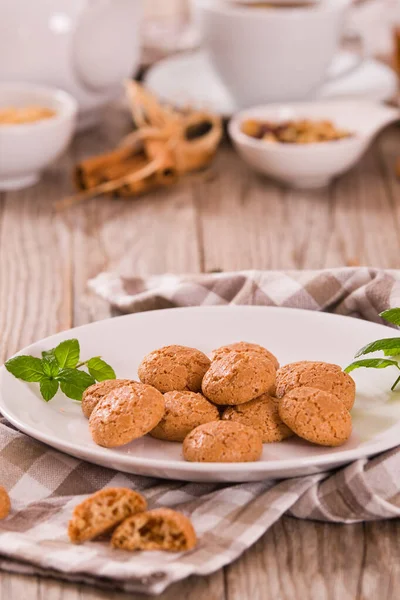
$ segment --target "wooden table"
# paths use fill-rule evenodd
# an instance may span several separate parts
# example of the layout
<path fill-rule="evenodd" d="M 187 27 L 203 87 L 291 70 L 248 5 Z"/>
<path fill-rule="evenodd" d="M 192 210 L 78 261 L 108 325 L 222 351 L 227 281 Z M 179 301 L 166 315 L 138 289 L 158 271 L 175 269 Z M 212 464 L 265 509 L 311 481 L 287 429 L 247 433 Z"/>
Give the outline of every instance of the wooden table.
<path fill-rule="evenodd" d="M 62 214 L 53 212 L 53 202 L 71 191 L 70 170 L 78 159 L 111 147 L 128 128 L 127 116 L 116 110 L 110 110 L 104 124 L 95 131 L 78 136 L 69 151 L 44 177 L 41 183 L 28 190 L 0 194 L 0 323 L 2 359 L 35 340 L 72 326 L 108 317 L 109 310 L 105 303 L 87 293 L 86 282 L 100 271 L 118 269 L 143 275 L 164 272 L 199 272 L 214 269 L 304 269 L 358 264 L 392 268 L 400 267 L 400 185 L 394 177 L 393 166 L 396 154 L 400 154 L 400 131 L 394 127 L 384 132 L 358 166 L 326 190 L 307 192 L 288 191 L 250 172 L 227 144 L 220 151 L 211 172 L 189 178 L 174 188 L 134 200 L 96 199 Z M 345 526 L 316 523 L 284 518 L 234 564 L 210 577 L 193 578 L 169 588 L 161 599 L 220 600 L 373 600 L 398 599 L 400 582 L 400 527 L 398 522 L 382 522 Z M 97 600 L 102 598 L 123 599 L 125 595 L 55 581 L 0 573 L 0 600 Z"/>

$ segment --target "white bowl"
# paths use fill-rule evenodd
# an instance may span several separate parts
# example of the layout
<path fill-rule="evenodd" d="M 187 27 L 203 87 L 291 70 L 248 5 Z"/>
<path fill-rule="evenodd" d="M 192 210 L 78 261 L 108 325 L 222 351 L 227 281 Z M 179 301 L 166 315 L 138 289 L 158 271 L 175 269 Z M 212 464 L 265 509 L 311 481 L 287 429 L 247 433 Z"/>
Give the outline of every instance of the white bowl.
<path fill-rule="evenodd" d="M 53 109 L 57 114 L 53 117 L 24 124 L 0 125 L 0 190 L 20 189 L 36 183 L 40 176 L 41 171 L 58 157 L 68 146 L 75 128 L 77 109 L 77 104 L 73 97 L 67 93 L 58 89 L 23 83 L 0 83 L 0 108 L 9 106 L 22 107 L 32 105 L 38 105 Z"/>
<path fill-rule="evenodd" d="M 369 101 L 350 101 L 342 101 L 270 105 L 246 110 L 239 113 L 229 122 L 229 133 L 238 152 L 245 161 L 256 170 L 296 188 L 316 188 L 325 186 L 336 176 L 350 169 L 361 157 L 378 131 L 388 124 L 400 118 L 399 110 Z M 273 143 L 252 138 L 241 131 L 241 124 L 248 119 L 277 122 L 302 118 L 313 120 L 330 120 L 337 126 L 353 133 L 352 137 L 334 141 L 306 144 L 295 144 Z"/>

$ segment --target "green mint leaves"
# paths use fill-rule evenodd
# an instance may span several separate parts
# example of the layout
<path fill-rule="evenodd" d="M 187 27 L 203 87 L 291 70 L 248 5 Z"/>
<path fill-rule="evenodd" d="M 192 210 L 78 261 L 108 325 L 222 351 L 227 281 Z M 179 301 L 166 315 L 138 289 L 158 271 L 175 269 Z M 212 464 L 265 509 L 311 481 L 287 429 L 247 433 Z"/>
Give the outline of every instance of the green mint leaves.
<path fill-rule="evenodd" d="M 7 370 L 17 378 L 29 382 L 39 382 L 42 398 L 47 402 L 52 399 L 60 388 L 65 395 L 72 399 L 81 401 L 83 393 L 86 389 L 97 381 L 103 381 L 109 379 L 115 379 L 116 375 L 112 367 L 99 357 L 95 357 L 83 362 L 79 362 L 80 356 L 80 347 L 77 338 L 61 342 L 57 347 L 47 351 L 42 351 L 42 359 L 31 356 L 19 356 L 12 358 L 4 364 Z M 85 366 L 89 372 L 81 370 Z"/>
<path fill-rule="evenodd" d="M 57 379 L 60 383 L 61 389 L 66 396 L 75 400 L 81 400 L 83 392 L 90 386 L 95 383 L 95 379 L 89 374 L 84 371 L 81 371 L 77 369 L 67 368 L 60 370 Z"/>
<path fill-rule="evenodd" d="M 400 356 L 400 337 L 395 338 L 387 338 L 375 341 L 366 345 L 356 353 L 355 358 L 379 351 L 382 351 L 385 357 L 391 358 L 372 358 L 356 360 L 345 369 L 345 372 L 349 373 L 358 368 L 371 368 L 380 369 L 393 366 L 400 370 L 400 364 L 396 357 Z M 395 308 L 383 312 L 379 315 L 387 321 L 396 325 L 400 325 L 400 308 Z M 394 383 L 391 390 L 394 391 L 400 380 L 400 375 Z"/>
<path fill-rule="evenodd" d="M 6 367 L 8 371 L 18 378 L 28 382 L 41 382 L 46 376 L 44 369 L 43 364 L 41 359 L 30 356 L 19 356 L 9 360 L 6 364 Z"/>
<path fill-rule="evenodd" d="M 80 348 L 79 343 L 77 339 L 71 339 L 60 343 L 55 349 L 51 351 L 54 355 L 61 369 L 62 368 L 75 368 L 79 362 L 80 352 Z"/>
<path fill-rule="evenodd" d="M 112 367 L 99 357 L 95 357 L 86 362 L 87 366 L 90 375 L 99 382 L 102 381 L 111 379 L 115 379 L 116 375 Z"/>

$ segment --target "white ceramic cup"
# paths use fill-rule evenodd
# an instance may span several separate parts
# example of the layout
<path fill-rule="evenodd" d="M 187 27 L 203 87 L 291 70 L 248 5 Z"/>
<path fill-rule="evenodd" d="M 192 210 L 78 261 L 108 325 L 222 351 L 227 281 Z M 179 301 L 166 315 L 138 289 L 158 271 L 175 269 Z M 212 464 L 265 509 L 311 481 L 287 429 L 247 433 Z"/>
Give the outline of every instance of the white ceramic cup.
<path fill-rule="evenodd" d="M 204 45 L 207 49 L 213 64 L 223 81 L 240 106 L 245 107 L 262 103 L 303 100 L 311 97 L 324 82 L 331 62 L 338 48 L 342 32 L 346 10 L 351 0 L 321 0 L 314 5 L 290 8 L 274 7 L 252 7 L 215 0 L 193 0 L 197 19 L 200 26 Z"/>

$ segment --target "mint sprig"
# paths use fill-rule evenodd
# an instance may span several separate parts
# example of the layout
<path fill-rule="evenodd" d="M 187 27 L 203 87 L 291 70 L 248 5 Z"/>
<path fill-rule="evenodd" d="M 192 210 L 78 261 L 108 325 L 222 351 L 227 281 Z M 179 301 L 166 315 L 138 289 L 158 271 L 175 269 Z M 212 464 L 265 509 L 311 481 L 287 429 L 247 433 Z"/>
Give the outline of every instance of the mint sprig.
<path fill-rule="evenodd" d="M 42 352 L 42 358 L 27 355 L 19 356 L 9 359 L 5 364 L 6 369 L 17 378 L 29 382 L 36 382 L 40 384 L 40 391 L 43 398 L 47 403 L 53 398 L 59 389 L 68 397 L 81 402 L 83 393 L 86 389 L 97 381 L 116 378 L 115 370 L 99 356 L 80 362 L 80 347 L 78 339 L 70 339 L 62 342 L 55 348 Z M 81 368 L 87 368 L 88 372 Z"/>
<path fill-rule="evenodd" d="M 373 358 L 356 360 L 345 369 L 345 372 L 349 373 L 358 368 L 371 368 L 380 369 L 393 366 L 400 370 L 400 363 L 397 357 L 400 357 L 400 336 L 393 338 L 386 338 L 374 341 L 366 345 L 355 354 L 355 358 L 379 351 L 383 352 L 384 356 L 390 358 Z M 395 308 L 383 312 L 379 315 L 385 320 L 396 325 L 400 325 L 400 308 Z M 396 387 L 400 382 L 400 377 L 399 375 L 390 389 L 394 391 Z"/>

